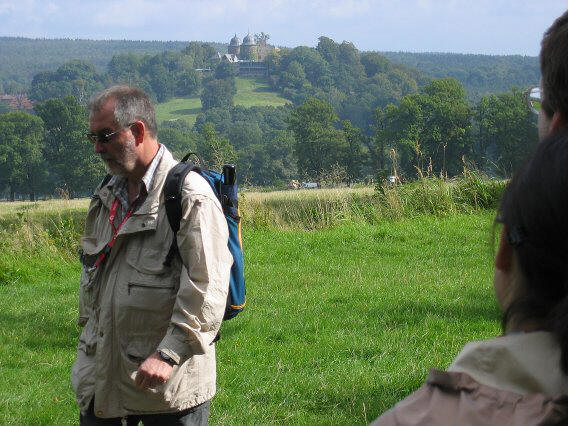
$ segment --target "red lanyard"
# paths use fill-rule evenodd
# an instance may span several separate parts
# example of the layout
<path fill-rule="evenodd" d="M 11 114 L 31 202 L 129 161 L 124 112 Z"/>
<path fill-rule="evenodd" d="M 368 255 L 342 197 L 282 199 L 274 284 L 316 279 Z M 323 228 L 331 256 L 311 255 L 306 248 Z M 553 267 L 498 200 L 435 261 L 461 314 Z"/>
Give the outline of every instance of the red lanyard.
<path fill-rule="evenodd" d="M 119 205 L 119 201 L 116 197 L 110 209 L 109 220 L 113 230 L 113 234 L 112 239 L 106 244 L 104 251 L 100 253 L 94 266 L 97 267 L 105 260 L 107 256 L 110 252 L 116 240 L 119 231 L 125 222 L 132 216 L 134 209 L 135 201 L 131 206 L 117 228 L 114 224 L 114 220 L 115 220 Z"/>

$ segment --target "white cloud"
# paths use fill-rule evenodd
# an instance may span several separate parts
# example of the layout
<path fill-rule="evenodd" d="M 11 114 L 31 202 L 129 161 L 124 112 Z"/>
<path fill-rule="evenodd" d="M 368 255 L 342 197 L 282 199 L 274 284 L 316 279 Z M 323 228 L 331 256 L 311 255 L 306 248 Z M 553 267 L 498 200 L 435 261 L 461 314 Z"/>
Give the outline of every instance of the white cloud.
<path fill-rule="evenodd" d="M 16 10 L 16 6 L 13 2 L 3 1 L 4 2 L 0 2 L 0 15 L 12 13 Z"/>
<path fill-rule="evenodd" d="M 329 6 L 328 11 L 329 15 L 338 18 L 350 18 L 362 15 L 370 11 L 370 5 L 368 1 L 364 0 L 345 0 L 343 1 L 337 1 L 336 4 Z"/>
<path fill-rule="evenodd" d="M 98 8 L 92 17 L 93 24 L 99 27 L 105 27 L 116 26 L 130 28 L 140 28 L 150 20 L 153 19 L 163 11 L 163 7 L 160 3 L 146 0 L 121 0 L 119 1 L 113 1 L 103 7 Z"/>
<path fill-rule="evenodd" d="M 49 2 L 45 7 L 47 14 L 55 14 L 60 12 L 61 7 L 54 2 Z"/>

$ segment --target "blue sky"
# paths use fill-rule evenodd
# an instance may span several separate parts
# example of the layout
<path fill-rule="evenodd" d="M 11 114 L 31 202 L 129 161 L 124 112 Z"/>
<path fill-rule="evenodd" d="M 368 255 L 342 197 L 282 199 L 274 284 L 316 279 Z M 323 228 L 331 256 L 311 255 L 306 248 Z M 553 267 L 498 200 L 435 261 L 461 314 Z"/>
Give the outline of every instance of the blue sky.
<path fill-rule="evenodd" d="M 542 34 L 555 18 L 568 9 L 567 0 L 317 0 L 313 1 L 299 0 L 22 0 L 0 0 L 0 36 L 20 36 L 24 37 L 156 40 L 193 40 L 227 42 L 235 32 L 242 38 L 247 32 L 256 33 L 264 32 L 270 35 L 269 42 L 279 46 L 316 45 L 319 36 L 325 35 L 338 42 L 351 40 L 359 50 L 430 52 L 442 52 L 537 55 Z"/>

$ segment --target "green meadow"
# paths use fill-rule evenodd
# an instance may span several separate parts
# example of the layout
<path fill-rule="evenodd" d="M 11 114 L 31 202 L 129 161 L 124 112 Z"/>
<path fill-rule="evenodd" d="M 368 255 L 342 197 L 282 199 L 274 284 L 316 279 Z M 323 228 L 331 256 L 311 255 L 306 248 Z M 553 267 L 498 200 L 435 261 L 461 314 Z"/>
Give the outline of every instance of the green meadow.
<path fill-rule="evenodd" d="M 445 369 L 467 341 L 499 335 L 499 315 L 492 289 L 492 237 L 493 209 L 479 205 L 477 196 L 467 205 L 453 183 L 454 203 L 425 213 L 416 207 L 429 204 L 424 195 L 412 210 L 407 193 L 416 198 L 413 190 L 338 190 L 336 194 L 316 190 L 269 194 L 247 193 L 241 194 L 248 297 L 246 311 L 222 326 L 222 337 L 217 346 L 218 367 L 217 372 L 218 392 L 211 405 L 211 425 L 261 425 L 268 424 L 343 425 L 366 424 L 421 385 L 431 367 Z M 78 413 L 68 378 L 80 329 L 76 324 L 79 264 L 74 253 L 85 212 L 86 200 L 30 203 L 0 203 L 0 373 L 3 385 L 0 389 L 0 424 L 23 425 L 77 424 Z M 430 198 L 444 202 L 441 193 L 435 192 Z M 387 206 L 399 212 L 387 214 Z M 307 217 L 292 216 L 294 210 Z M 331 214 L 331 220 L 316 217 Z"/>
<path fill-rule="evenodd" d="M 290 102 L 272 91 L 266 82 L 261 79 L 247 78 L 236 78 L 237 93 L 234 97 L 234 104 L 246 107 L 259 106 L 280 106 Z M 167 102 L 156 105 L 156 115 L 159 123 L 164 121 L 181 119 L 187 121 L 190 125 L 194 124 L 198 114 L 201 112 L 201 102 L 199 97 L 189 97 L 187 98 L 175 98 Z"/>

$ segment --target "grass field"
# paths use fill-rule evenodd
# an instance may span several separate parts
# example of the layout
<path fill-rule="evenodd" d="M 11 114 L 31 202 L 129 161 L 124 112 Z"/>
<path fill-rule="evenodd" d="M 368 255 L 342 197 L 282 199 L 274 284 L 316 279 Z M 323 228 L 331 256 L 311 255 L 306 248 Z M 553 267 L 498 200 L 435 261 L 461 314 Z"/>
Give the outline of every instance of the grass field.
<path fill-rule="evenodd" d="M 185 121 L 192 125 L 195 123 L 197 116 L 201 111 L 201 102 L 199 97 L 192 97 L 190 98 L 176 98 L 172 99 L 167 102 L 158 104 L 155 106 L 156 110 L 156 118 L 159 123 L 170 120 L 176 120 L 180 119 Z"/>
<path fill-rule="evenodd" d="M 281 106 L 291 102 L 290 101 L 280 96 L 275 92 L 271 91 L 267 83 L 259 79 L 241 78 L 237 78 L 236 81 L 237 89 L 237 93 L 234 98 L 234 104 L 246 107 L 259 106 Z"/>
<path fill-rule="evenodd" d="M 366 223 L 343 220 L 315 231 L 267 227 L 250 222 L 244 231 L 249 305 L 244 313 L 223 325 L 222 338 L 218 345 L 218 393 L 211 407 L 211 425 L 307 424 L 338 425 L 366 424 L 420 385 L 431 367 L 446 368 L 465 342 L 499 334 L 499 316 L 492 292 L 492 255 L 489 241 L 493 213 L 478 210 L 470 214 L 424 215 Z M 69 382 L 69 370 L 73 361 L 79 329 L 76 325 L 79 265 L 72 255 L 72 242 L 81 226 L 82 207 L 73 205 L 22 204 L 0 203 L 0 354 L 0 424 L 76 424 L 78 415 Z M 268 196 L 245 194 L 250 198 Z"/>
<path fill-rule="evenodd" d="M 279 106 L 290 102 L 269 89 L 268 84 L 259 79 L 243 78 L 236 78 L 237 92 L 234 98 L 234 104 L 247 107 L 258 106 Z M 193 125 L 198 115 L 201 111 L 201 102 L 199 97 L 191 97 L 189 98 L 175 98 L 167 102 L 156 105 L 156 112 L 158 123 L 168 120 L 182 119 Z"/>

